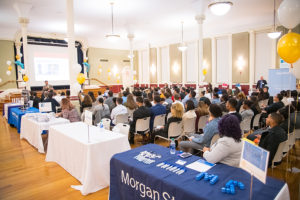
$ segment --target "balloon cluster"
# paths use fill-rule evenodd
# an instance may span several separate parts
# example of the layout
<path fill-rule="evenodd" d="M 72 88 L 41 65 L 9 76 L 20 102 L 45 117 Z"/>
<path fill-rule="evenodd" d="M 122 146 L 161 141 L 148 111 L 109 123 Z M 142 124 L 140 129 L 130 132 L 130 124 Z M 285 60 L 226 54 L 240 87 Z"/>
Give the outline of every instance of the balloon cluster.
<path fill-rule="evenodd" d="M 83 73 L 79 73 L 77 77 L 77 81 L 81 86 L 85 81 L 85 77 Z"/>
<path fill-rule="evenodd" d="M 21 69 L 24 69 L 24 65 L 21 61 L 21 56 L 23 55 L 19 54 L 21 55 L 16 55 L 16 59 L 15 63 L 16 65 L 21 67 Z"/>
<path fill-rule="evenodd" d="M 298 0 L 284 0 L 280 5 L 278 9 L 278 17 L 280 24 L 289 29 L 289 33 L 286 34 L 282 36 L 279 40 L 277 44 L 277 51 L 280 57 L 286 62 L 292 64 L 296 62 L 300 57 L 300 34 L 291 32 L 291 28 L 292 29 L 297 26 L 300 22 L 299 7 L 300 9 L 300 1 Z"/>
<path fill-rule="evenodd" d="M 7 69 L 6 73 L 9 77 L 11 74 L 12 67 L 11 64 L 12 62 L 8 60 L 6 63 L 8 66 L 8 71 Z"/>

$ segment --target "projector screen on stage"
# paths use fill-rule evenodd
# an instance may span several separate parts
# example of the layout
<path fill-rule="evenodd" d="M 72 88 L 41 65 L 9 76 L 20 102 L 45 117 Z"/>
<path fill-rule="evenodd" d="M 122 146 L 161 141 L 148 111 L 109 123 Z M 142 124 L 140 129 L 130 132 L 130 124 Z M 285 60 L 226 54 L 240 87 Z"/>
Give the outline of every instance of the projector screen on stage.
<path fill-rule="evenodd" d="M 39 45 L 28 45 L 28 66 L 24 66 L 27 68 L 27 73 L 29 77 L 29 86 L 43 86 L 45 80 L 48 80 L 50 85 L 69 85 L 69 79 L 70 81 L 69 72 L 69 67 L 68 48 L 66 47 L 49 46 Z M 75 58 L 77 62 L 77 50 Z"/>

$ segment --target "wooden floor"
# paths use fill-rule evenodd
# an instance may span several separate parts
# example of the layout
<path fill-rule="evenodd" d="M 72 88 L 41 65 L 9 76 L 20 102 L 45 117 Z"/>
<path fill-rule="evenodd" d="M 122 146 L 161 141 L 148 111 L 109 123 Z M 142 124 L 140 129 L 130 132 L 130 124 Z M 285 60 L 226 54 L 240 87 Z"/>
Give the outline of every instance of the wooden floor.
<path fill-rule="evenodd" d="M 36 149 L 30 145 L 24 140 L 20 140 L 19 135 L 16 129 L 9 126 L 1 114 L 0 121 L 0 199 L 13 199 L 11 200 L 24 199 L 44 200 L 51 199 L 70 199 L 74 200 L 79 199 L 98 199 L 96 200 L 108 199 L 109 187 L 95 193 L 84 196 L 81 195 L 80 191 L 75 190 L 70 187 L 72 185 L 79 185 L 80 183 L 60 166 L 58 164 L 45 162 L 45 155 L 38 153 Z M 290 191 L 291 199 L 295 200 L 300 199 L 299 193 L 300 171 L 300 140 L 298 140 L 295 148 L 291 150 L 288 156 L 284 160 L 282 164 L 274 169 L 272 174 L 271 169 L 268 175 L 287 181 Z M 168 143 L 159 143 L 165 146 Z M 135 145 L 132 147 L 136 147 L 140 145 Z M 289 167 L 287 171 L 287 162 Z M 289 162 L 286 161 L 288 157 Z"/>

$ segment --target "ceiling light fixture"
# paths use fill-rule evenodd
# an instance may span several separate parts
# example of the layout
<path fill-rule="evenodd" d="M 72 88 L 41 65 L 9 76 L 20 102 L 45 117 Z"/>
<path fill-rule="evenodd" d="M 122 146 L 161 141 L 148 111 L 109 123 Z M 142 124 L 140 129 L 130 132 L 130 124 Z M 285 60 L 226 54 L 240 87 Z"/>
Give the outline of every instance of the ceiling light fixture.
<path fill-rule="evenodd" d="M 119 39 L 120 37 L 120 35 L 116 34 L 114 34 L 114 23 L 113 12 L 113 8 L 114 2 L 112 2 L 110 3 L 111 7 L 111 24 L 112 30 L 111 34 L 107 34 L 105 37 L 109 40 L 113 42 Z"/>
<path fill-rule="evenodd" d="M 178 50 L 179 50 L 183 52 L 187 49 L 187 47 L 185 43 L 183 41 L 183 23 L 184 23 L 182 20 L 181 25 L 182 23 L 181 30 L 181 42 L 179 46 L 178 45 Z"/>
<path fill-rule="evenodd" d="M 268 33 L 268 37 L 272 39 L 277 39 L 281 34 L 281 32 L 276 31 L 276 27 L 275 22 L 276 18 L 275 17 L 276 12 L 275 7 L 275 0 L 274 0 L 274 4 L 273 15 L 273 23 L 272 32 L 270 32 Z"/>
<path fill-rule="evenodd" d="M 233 3 L 229 1 L 217 0 L 212 3 L 208 5 L 208 7 L 214 15 L 219 15 L 217 16 L 225 15 L 231 8 L 232 5 L 233 7 Z"/>

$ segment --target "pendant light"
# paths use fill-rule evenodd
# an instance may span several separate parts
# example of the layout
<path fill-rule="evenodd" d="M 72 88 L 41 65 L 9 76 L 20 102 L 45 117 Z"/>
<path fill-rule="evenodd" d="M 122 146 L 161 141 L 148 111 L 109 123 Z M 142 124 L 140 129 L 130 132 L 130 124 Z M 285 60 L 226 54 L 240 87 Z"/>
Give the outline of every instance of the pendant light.
<path fill-rule="evenodd" d="M 114 2 L 112 2 L 110 3 L 111 7 L 111 27 L 112 31 L 111 34 L 107 34 L 105 37 L 109 40 L 113 42 L 119 39 L 120 37 L 120 35 L 114 33 L 114 25 L 113 10 Z"/>
<path fill-rule="evenodd" d="M 217 16 L 225 15 L 231 8 L 232 5 L 233 7 L 233 3 L 229 1 L 217 0 L 212 3 L 208 5 L 208 7 L 214 15 L 219 15 Z"/>
<path fill-rule="evenodd" d="M 281 32 L 276 31 L 275 18 L 276 11 L 275 8 L 275 0 L 274 0 L 274 4 L 272 5 L 274 5 L 273 14 L 273 25 L 272 30 L 273 28 L 272 32 L 270 32 L 268 33 L 268 37 L 272 39 L 277 39 L 281 34 Z"/>
<path fill-rule="evenodd" d="M 178 45 L 178 50 L 182 51 L 183 53 L 187 48 L 187 47 L 185 43 L 183 41 L 183 23 L 184 23 L 182 20 L 181 25 L 181 42 L 179 46 Z"/>

